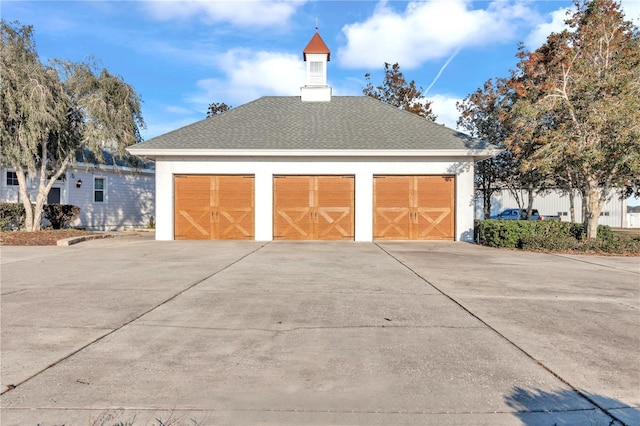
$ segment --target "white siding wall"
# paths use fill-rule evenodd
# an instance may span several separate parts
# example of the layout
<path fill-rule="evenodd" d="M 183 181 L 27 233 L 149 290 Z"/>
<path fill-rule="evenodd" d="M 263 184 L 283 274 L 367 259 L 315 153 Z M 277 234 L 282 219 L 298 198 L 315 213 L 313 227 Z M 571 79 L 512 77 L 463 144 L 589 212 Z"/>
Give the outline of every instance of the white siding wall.
<path fill-rule="evenodd" d="M 89 169 L 72 169 L 66 172 L 66 179 L 55 183 L 61 190 L 61 203 L 66 204 L 72 204 L 80 207 L 80 217 L 70 225 L 93 230 L 114 230 L 128 228 L 141 228 L 147 226 L 155 212 L 154 198 L 155 194 L 155 178 L 152 172 L 131 173 L 127 172 L 117 173 L 111 170 Z M 6 187 L 6 171 L 3 169 L 0 202 L 18 202 L 18 187 Z M 94 177 L 104 177 L 106 183 L 104 203 L 94 203 Z M 34 202 L 38 188 L 30 186 L 30 196 Z M 80 187 L 75 186 L 78 180 L 83 180 Z"/>
<path fill-rule="evenodd" d="M 627 213 L 627 227 L 632 228 L 640 228 L 640 213 Z"/>
<path fill-rule="evenodd" d="M 79 218 L 72 225 L 93 230 L 115 230 L 127 228 L 138 228 L 147 226 L 154 213 L 154 201 L 155 179 L 153 174 L 116 173 L 108 170 L 93 170 L 89 171 L 79 170 L 74 172 L 74 178 L 70 179 L 68 204 L 78 205 L 81 209 Z M 94 178 L 104 178 L 105 182 L 104 197 L 104 202 L 94 202 Z M 82 179 L 82 185 L 78 188 L 75 183 Z"/>
<path fill-rule="evenodd" d="M 355 241 L 373 241 L 373 176 L 386 174 L 407 175 L 456 175 L 456 241 L 473 241 L 473 162 L 456 159 L 443 159 L 428 161 L 409 158 L 377 159 L 330 158 L 284 158 L 252 159 L 241 158 L 220 160 L 156 159 L 156 211 L 157 215 L 156 240 L 174 240 L 174 221 L 173 214 L 174 200 L 173 175 L 178 174 L 246 174 L 255 176 L 255 239 L 261 241 L 271 241 L 273 234 L 273 175 L 355 175 Z"/>
<path fill-rule="evenodd" d="M 544 195 L 539 195 L 534 198 L 533 208 L 537 209 L 543 216 L 546 215 L 561 216 L 562 221 L 571 221 L 569 196 L 565 195 L 558 191 L 553 191 Z M 620 200 L 616 194 L 605 205 L 599 220 L 599 224 L 615 227 L 628 227 L 627 220 L 627 204 L 626 200 Z M 493 195 L 492 199 L 491 214 L 494 215 L 507 208 L 517 208 L 518 204 L 512 194 L 507 189 Z M 580 195 L 574 195 L 575 220 L 579 223 L 582 222 L 582 200 Z M 475 216 L 478 220 L 483 218 L 483 201 L 481 197 L 476 200 Z M 525 207 L 528 199 L 526 191 L 522 191 L 520 197 Z"/>

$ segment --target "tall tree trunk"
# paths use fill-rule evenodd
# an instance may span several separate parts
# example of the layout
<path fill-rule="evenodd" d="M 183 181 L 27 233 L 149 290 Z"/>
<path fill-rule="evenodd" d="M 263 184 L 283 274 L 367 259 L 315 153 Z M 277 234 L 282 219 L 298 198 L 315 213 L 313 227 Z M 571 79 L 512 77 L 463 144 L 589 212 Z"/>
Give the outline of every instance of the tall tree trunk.
<path fill-rule="evenodd" d="M 575 201 L 574 197 L 575 195 L 573 189 L 570 189 L 569 195 L 570 207 L 570 221 L 574 224 L 576 220 L 575 215 Z"/>
<path fill-rule="evenodd" d="M 31 231 L 37 231 L 42 229 L 42 224 L 43 208 L 44 202 L 46 199 L 46 195 L 43 199 L 39 194 L 36 200 L 36 204 L 33 204 L 33 214 L 32 216 L 33 220 L 32 224 Z"/>
<path fill-rule="evenodd" d="M 485 180 L 483 183 L 482 193 L 483 199 L 483 209 L 484 219 L 489 219 L 491 215 L 491 208 L 492 202 L 491 198 L 493 193 L 495 192 L 495 188 L 492 186 L 492 182 Z"/>
<path fill-rule="evenodd" d="M 68 157 L 63 160 L 59 169 L 48 179 L 45 165 L 41 167 L 38 176 L 35 173 L 31 176 L 32 182 L 36 179 L 38 180 L 38 191 L 35 202 L 32 204 L 31 198 L 28 189 L 28 183 L 26 177 L 26 173 L 18 164 L 12 164 L 18 179 L 20 197 L 25 209 L 25 230 L 29 232 L 37 231 L 42 229 L 42 220 L 44 209 L 43 207 L 47 200 L 48 195 L 55 182 L 66 172 L 70 159 Z"/>
<path fill-rule="evenodd" d="M 23 206 L 25 210 L 25 229 L 30 232 L 34 230 L 33 228 L 34 220 L 34 214 L 31 202 L 30 195 L 28 191 L 28 185 L 26 172 L 17 164 L 11 164 L 16 174 L 18 180 L 19 188 L 19 198 L 21 199 Z"/>
<path fill-rule="evenodd" d="M 532 215 L 533 207 L 534 195 L 534 191 L 533 187 L 530 183 L 527 188 L 527 193 L 528 197 L 527 204 L 527 219 L 530 219 Z"/>
<path fill-rule="evenodd" d="M 585 229 L 587 238 L 597 238 L 598 223 L 601 211 L 604 205 L 604 198 L 600 189 L 596 181 L 591 180 L 587 183 L 586 196 L 583 200 L 583 209 Z"/>
<path fill-rule="evenodd" d="M 582 219 L 582 223 L 584 227 L 586 233 L 587 221 L 587 214 L 588 208 L 587 204 L 588 196 L 588 192 L 585 190 L 581 190 L 581 205 Z"/>
<path fill-rule="evenodd" d="M 567 171 L 568 192 L 570 204 L 570 219 L 571 223 L 576 223 L 575 208 L 575 195 L 576 191 L 574 189 L 574 183 L 571 171 Z"/>
<path fill-rule="evenodd" d="M 484 219 L 489 219 L 491 215 L 491 195 L 487 196 L 485 192 L 485 194 L 483 197 L 483 203 Z"/>

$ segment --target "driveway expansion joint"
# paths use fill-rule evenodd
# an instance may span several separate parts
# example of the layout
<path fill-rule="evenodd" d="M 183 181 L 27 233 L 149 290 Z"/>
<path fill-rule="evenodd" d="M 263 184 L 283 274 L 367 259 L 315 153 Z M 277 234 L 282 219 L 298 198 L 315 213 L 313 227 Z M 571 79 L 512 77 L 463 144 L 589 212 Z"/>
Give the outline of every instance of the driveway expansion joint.
<path fill-rule="evenodd" d="M 580 259 L 572 257 L 558 253 L 544 253 L 551 256 L 555 256 L 572 261 L 585 263 L 590 265 L 597 266 L 603 268 L 613 269 L 617 271 L 629 273 L 637 275 L 640 275 L 640 271 L 637 272 L 622 268 L 619 268 L 615 266 L 607 265 L 603 265 L 603 264 L 590 261 L 584 259 Z"/>
<path fill-rule="evenodd" d="M 155 324 L 144 323 L 133 325 L 140 327 L 164 328 L 187 329 L 191 329 L 217 331 L 231 331 L 235 332 L 250 331 L 254 331 L 270 333 L 279 333 L 300 331 L 307 330 L 346 330 L 369 329 L 423 329 L 441 329 L 486 330 L 486 326 L 457 326 L 435 325 L 431 326 L 401 325 L 362 325 L 340 326 L 317 326 L 285 328 L 276 329 L 260 328 L 235 328 L 213 327 L 206 327 L 188 326 L 164 324 Z"/>
<path fill-rule="evenodd" d="M 175 299 L 189 290 L 241 261 L 250 256 L 269 244 L 269 242 L 261 245 L 255 249 L 245 254 L 221 268 L 203 278 L 197 280 L 165 300 L 145 311 L 139 315 L 104 334 L 57 360 L 18 383 L 12 385 L 6 389 L 0 392 L 0 396 L 4 395 L 36 377 L 48 370 L 69 359 L 89 347 L 103 340 L 107 337 L 115 333 L 169 302 Z"/>
<path fill-rule="evenodd" d="M 460 302 L 449 295 L 421 275 L 416 271 L 378 244 L 374 243 L 378 248 L 407 269 L 420 279 L 450 300 L 474 318 L 481 322 L 490 330 L 500 337 L 553 376 L 567 386 L 574 392 L 606 415 L 611 419 L 611 424 L 619 423 L 625 426 L 625 423 L 596 401 L 581 391 L 575 386 L 562 377 L 513 341 L 493 327 L 488 323 L 472 312 Z"/>
<path fill-rule="evenodd" d="M 252 409 L 248 408 L 212 408 L 190 407 L 151 407 L 129 406 L 92 408 L 80 407 L 28 407 L 13 406 L 9 407 L 3 407 L 3 411 L 23 411 L 28 410 L 57 411 L 78 411 L 106 413 L 114 412 L 139 411 L 145 411 L 152 412 L 165 411 L 175 413 L 185 412 L 186 413 L 199 412 L 203 413 L 212 412 L 222 413 L 223 412 L 249 412 L 262 413 L 269 412 L 292 413 L 322 413 L 345 414 L 386 414 L 409 415 L 452 415 L 501 414 L 524 414 L 547 413 L 567 413 L 596 412 L 601 411 L 597 408 L 569 409 L 547 410 L 502 410 L 484 411 L 446 410 L 448 411 L 436 410 L 432 411 L 426 410 L 389 410 L 345 409 L 330 409 L 326 410 L 316 409 L 292 408 L 256 408 Z"/>

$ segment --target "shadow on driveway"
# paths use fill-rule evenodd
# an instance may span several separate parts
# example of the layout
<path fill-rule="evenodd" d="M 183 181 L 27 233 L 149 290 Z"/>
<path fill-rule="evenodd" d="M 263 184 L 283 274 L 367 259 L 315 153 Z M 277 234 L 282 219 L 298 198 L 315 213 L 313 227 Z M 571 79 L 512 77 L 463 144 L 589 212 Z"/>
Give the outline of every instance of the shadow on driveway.
<path fill-rule="evenodd" d="M 608 425 L 640 425 L 640 411 L 631 407 L 627 404 L 615 399 L 583 392 L 579 393 L 575 391 L 566 389 L 551 392 L 540 389 L 529 390 L 516 386 L 511 393 L 505 397 L 505 403 L 516 411 L 513 415 L 520 419 L 523 425 L 534 426 L 540 425 L 540 419 L 530 414 L 535 413 L 545 413 L 544 424 L 551 425 L 574 425 L 577 420 L 582 424 L 591 426 Z M 594 405 L 593 409 L 576 409 L 576 398 L 582 397 Z M 595 408 L 595 404 L 607 410 L 606 414 L 610 419 L 604 418 L 602 410 Z M 544 407 L 555 407 L 555 412 L 548 412 Z M 567 413 L 572 413 L 571 417 L 567 417 Z"/>

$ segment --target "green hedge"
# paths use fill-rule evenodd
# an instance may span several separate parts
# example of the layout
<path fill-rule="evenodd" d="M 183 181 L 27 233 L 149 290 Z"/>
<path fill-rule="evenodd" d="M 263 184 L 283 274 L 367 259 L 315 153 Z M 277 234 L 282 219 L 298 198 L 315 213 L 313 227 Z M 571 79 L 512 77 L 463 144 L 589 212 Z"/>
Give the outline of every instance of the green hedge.
<path fill-rule="evenodd" d="M 43 217 L 49 221 L 53 229 L 60 229 L 68 227 L 71 221 L 75 220 L 78 216 L 80 211 L 79 207 L 74 205 L 58 204 L 43 205 Z"/>
<path fill-rule="evenodd" d="M 21 229 L 24 225 L 26 215 L 23 203 L 0 203 L 0 230 L 4 231 L 9 230 L 16 230 Z"/>
<path fill-rule="evenodd" d="M 475 222 L 476 242 L 493 247 L 516 248 L 528 250 L 563 251 L 595 252 L 620 254 L 625 253 L 640 253 L 640 236 L 634 236 L 616 235 L 609 226 L 599 225 L 597 239 L 587 239 L 583 224 L 557 221 L 531 221 L 485 220 Z"/>
<path fill-rule="evenodd" d="M 78 206 L 62 204 L 43 205 L 43 217 L 49 221 L 53 229 L 61 229 L 69 226 L 70 222 L 74 220 L 78 217 L 80 210 Z M 11 230 L 16 230 L 24 228 L 25 219 L 26 215 L 23 203 L 0 203 L 0 230 L 6 231 Z"/>

